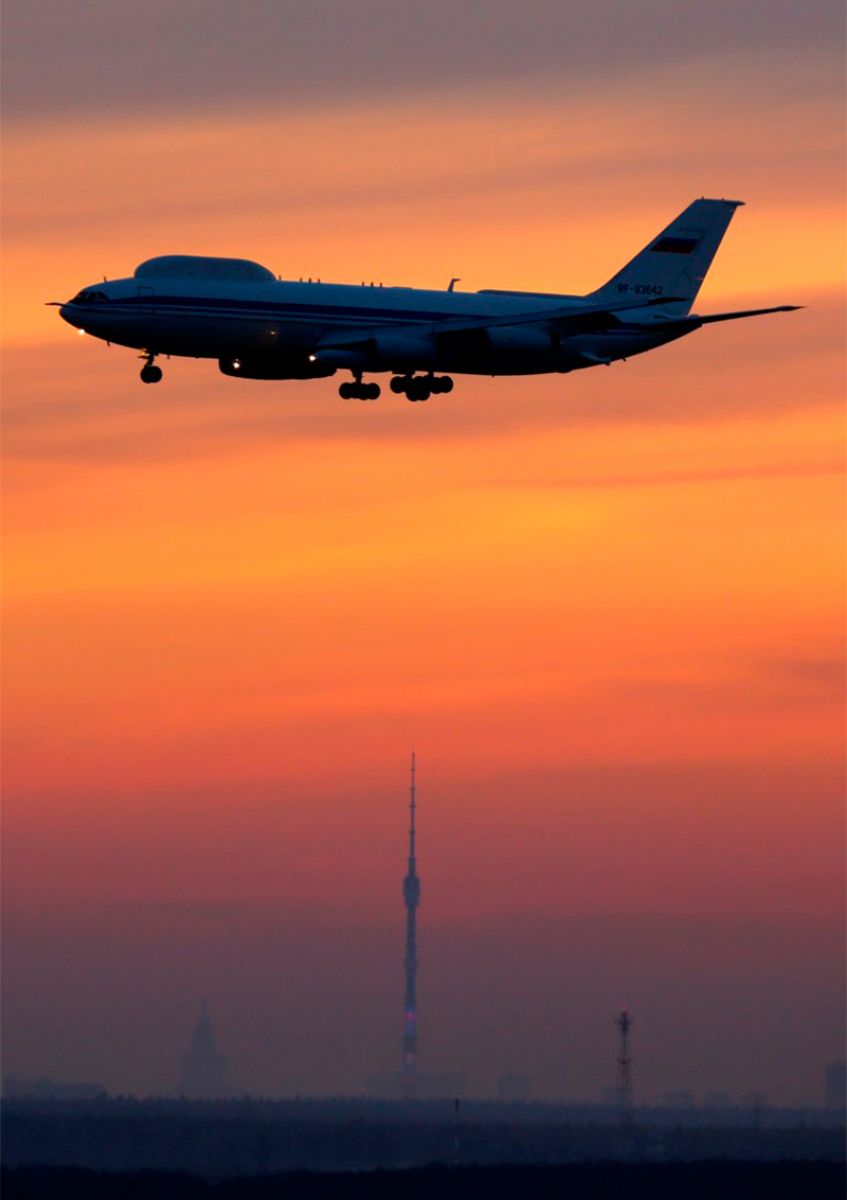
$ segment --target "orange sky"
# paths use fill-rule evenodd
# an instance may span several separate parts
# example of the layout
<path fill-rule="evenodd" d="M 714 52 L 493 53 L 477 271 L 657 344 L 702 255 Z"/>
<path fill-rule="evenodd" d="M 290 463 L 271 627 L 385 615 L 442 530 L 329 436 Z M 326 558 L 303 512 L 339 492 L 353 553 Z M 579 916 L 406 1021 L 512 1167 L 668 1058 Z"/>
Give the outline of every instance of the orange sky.
<path fill-rule="evenodd" d="M 254 928 L 293 912 L 396 931 L 406 753 L 414 743 L 422 760 L 423 919 L 446 938 L 494 920 L 530 954 L 544 939 L 519 921 L 606 921 L 622 889 L 628 914 L 728 924 L 736 933 L 752 920 L 837 938 L 840 879 L 843 608 L 843 183 L 840 118 L 816 63 L 783 56 L 661 64 L 637 93 L 630 78 L 606 83 L 602 105 L 586 91 L 560 96 L 550 80 L 300 106 L 206 103 L 172 113 L 40 114 L 7 122 L 5 204 L 5 787 L 7 908 L 37 937 L 55 937 L 57 907 L 81 938 L 97 911 L 111 910 L 115 939 L 140 937 L 133 906 L 148 906 L 144 938 L 168 959 L 173 906 L 233 905 Z M 414 407 L 387 395 L 375 406 L 339 402 L 333 381 L 281 384 L 223 379 L 212 363 L 171 361 L 159 389 L 141 389 L 133 353 L 78 337 L 41 304 L 160 252 L 231 253 L 255 258 L 285 275 L 437 286 L 460 274 L 463 288 L 494 286 L 582 291 L 598 285 L 696 194 L 744 198 L 697 305 L 700 311 L 791 301 L 804 311 L 709 329 L 631 363 L 540 380 L 459 380 L 452 396 Z M 836 1053 L 837 991 L 813 1041 L 809 1004 L 790 982 L 805 950 L 786 939 L 781 1003 L 798 1006 L 809 1067 L 780 1074 L 764 1045 L 751 1073 L 786 1100 L 814 1094 L 823 1059 Z M 34 1062 L 45 1031 L 21 1018 L 23 1067 L 84 1072 L 84 1064 L 51 1042 L 60 1067 Z M 90 1069 L 156 1087 L 156 1072 L 121 1054 Z M 313 1086 L 352 1088 L 354 1076 L 322 1065 Z M 240 1053 L 264 1088 L 260 1051 L 245 1041 Z M 26 959 L 27 1000 L 49 974 Z M 188 1012 L 196 981 L 189 971 L 175 986 Z M 655 1069 L 654 1088 L 678 1083 L 668 1062 Z M 221 986 L 220 1008 L 237 1024 L 238 1002 Z M 203 960 L 204 987 L 215 996 L 215 968 Z M 648 935 L 643 954 L 659 954 L 663 936 Z M 774 985 L 764 966 L 748 992 Z M 617 994 L 593 999 L 613 1011 Z"/>

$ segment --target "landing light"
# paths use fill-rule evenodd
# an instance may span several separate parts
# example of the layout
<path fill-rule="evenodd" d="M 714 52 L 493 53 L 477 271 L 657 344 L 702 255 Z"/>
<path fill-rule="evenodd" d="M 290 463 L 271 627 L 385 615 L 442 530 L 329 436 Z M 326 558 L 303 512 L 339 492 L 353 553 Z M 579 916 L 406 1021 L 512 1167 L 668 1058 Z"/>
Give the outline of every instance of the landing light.
<path fill-rule="evenodd" d="M 86 331 L 84 329 L 80 328 L 78 331 L 78 336 L 84 336 Z"/>
<path fill-rule="evenodd" d="M 317 361 L 317 357 L 315 354 L 310 354 L 308 357 L 309 362 L 313 362 Z"/>
<path fill-rule="evenodd" d="M 232 359 L 232 366 L 234 370 L 239 370 L 241 367 L 241 363 L 240 359 Z"/>

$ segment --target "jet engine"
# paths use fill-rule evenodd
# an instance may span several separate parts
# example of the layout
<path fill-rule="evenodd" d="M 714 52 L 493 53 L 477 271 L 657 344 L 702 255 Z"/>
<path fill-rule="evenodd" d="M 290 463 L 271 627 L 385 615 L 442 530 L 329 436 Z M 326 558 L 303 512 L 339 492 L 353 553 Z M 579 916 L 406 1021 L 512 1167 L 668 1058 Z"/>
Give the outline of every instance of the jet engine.
<path fill-rule="evenodd" d="M 390 333 L 385 333 L 359 341 L 343 342 L 319 346 L 316 352 L 317 361 L 342 368 L 379 370 L 424 369 L 436 364 L 436 347 L 433 339 Z"/>
<path fill-rule="evenodd" d="M 390 369 L 411 368 L 423 369 L 434 365 L 436 360 L 436 346 L 431 338 L 409 336 L 389 333 L 377 336 L 374 340 L 376 357 Z"/>

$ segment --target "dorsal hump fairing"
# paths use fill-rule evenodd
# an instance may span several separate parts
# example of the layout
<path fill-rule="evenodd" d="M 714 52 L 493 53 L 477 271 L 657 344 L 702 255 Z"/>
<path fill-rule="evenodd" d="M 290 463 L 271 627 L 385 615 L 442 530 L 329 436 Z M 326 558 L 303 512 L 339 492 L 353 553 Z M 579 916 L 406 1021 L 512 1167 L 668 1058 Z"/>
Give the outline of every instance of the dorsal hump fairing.
<path fill-rule="evenodd" d="M 659 305 L 651 310 L 651 317 L 682 316 L 689 312 L 735 211 L 744 201 L 702 198 L 694 201 L 620 271 L 587 298 L 600 301 L 610 298 L 635 300 L 641 295 L 654 303 L 664 294 L 671 300 L 666 307 Z"/>
<path fill-rule="evenodd" d="M 152 258 L 140 264 L 134 272 L 134 278 L 188 278 L 231 283 L 257 283 L 273 281 L 277 278 L 268 268 L 249 260 L 232 258 L 183 255 L 165 255 Z"/>

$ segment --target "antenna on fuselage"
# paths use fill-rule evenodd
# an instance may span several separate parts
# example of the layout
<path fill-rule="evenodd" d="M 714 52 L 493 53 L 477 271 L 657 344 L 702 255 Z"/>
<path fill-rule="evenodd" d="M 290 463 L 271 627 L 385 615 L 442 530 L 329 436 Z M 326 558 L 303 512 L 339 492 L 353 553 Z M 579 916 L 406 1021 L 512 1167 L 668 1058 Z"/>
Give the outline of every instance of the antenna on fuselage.
<path fill-rule="evenodd" d="M 455 284 L 461 281 L 461 277 L 454 277 L 453 279 L 452 277 L 448 286 L 448 292 L 453 292 L 454 290 Z"/>

